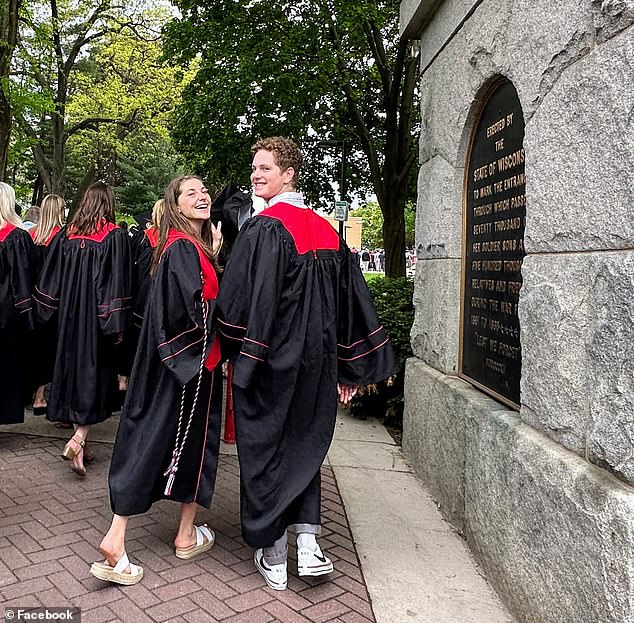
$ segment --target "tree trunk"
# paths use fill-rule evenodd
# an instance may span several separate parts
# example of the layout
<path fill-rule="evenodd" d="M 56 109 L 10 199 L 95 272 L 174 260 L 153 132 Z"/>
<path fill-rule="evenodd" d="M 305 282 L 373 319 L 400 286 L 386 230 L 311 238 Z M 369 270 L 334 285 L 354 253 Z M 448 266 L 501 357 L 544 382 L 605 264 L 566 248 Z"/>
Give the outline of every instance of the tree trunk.
<path fill-rule="evenodd" d="M 5 181 L 7 166 L 7 159 L 9 147 L 10 136 L 12 121 L 11 108 L 3 88 L 0 87 L 0 181 Z"/>
<path fill-rule="evenodd" d="M 383 234 L 385 254 L 385 275 L 389 278 L 406 277 L 405 249 L 405 239 L 404 200 L 399 201 L 399 198 L 390 193 L 386 193 L 384 203 L 381 207 L 383 215 Z"/>
<path fill-rule="evenodd" d="M 0 181 L 4 181 L 6 177 L 7 159 L 12 121 L 11 109 L 6 86 L 10 70 L 11 59 L 17 40 L 18 13 L 20 6 L 21 0 L 1 0 L 0 5 Z"/>
<path fill-rule="evenodd" d="M 44 185 L 42 179 L 42 177 L 38 174 L 33 186 L 33 189 L 31 203 L 32 206 L 40 206 L 43 198 Z"/>

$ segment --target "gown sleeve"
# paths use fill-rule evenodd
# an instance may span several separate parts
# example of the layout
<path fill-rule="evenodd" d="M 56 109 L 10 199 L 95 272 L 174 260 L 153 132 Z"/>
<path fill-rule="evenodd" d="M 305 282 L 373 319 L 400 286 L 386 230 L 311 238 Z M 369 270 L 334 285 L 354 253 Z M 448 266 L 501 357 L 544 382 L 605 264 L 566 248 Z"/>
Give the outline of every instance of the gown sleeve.
<path fill-rule="evenodd" d="M 131 257 L 129 237 L 123 230 L 117 228 L 110 233 L 104 241 L 104 252 L 97 270 L 96 282 L 97 302 L 97 314 L 101 330 L 104 335 L 113 335 L 123 332 L 126 327 L 129 310 L 131 306 Z"/>
<path fill-rule="evenodd" d="M 63 263 L 63 245 L 66 238 L 66 228 L 63 228 L 53 239 L 47 249 L 43 266 L 33 294 L 36 315 L 36 319 L 43 324 L 49 321 L 58 311 L 60 299 L 60 293 L 64 270 Z"/>
<path fill-rule="evenodd" d="M 247 388 L 259 365 L 266 361 L 268 350 L 275 327 L 276 314 L 282 290 L 288 249 L 274 220 L 256 216 L 248 222 L 238 236 L 222 278 L 218 300 L 218 328 L 227 352 L 234 363 L 233 383 L 239 387 Z"/>
<path fill-rule="evenodd" d="M 159 266 L 147 311 L 157 345 L 159 358 L 175 377 L 180 385 L 184 385 L 198 374 L 202 360 L 205 329 L 207 334 L 206 346 L 204 354 L 205 360 L 209 354 L 214 338 L 213 321 L 215 301 L 202 302 L 202 283 L 200 261 L 197 250 L 193 244 L 185 240 L 177 240 L 165 252 Z M 207 309 L 207 322 L 205 327 L 203 312 L 203 304 Z"/>
<path fill-rule="evenodd" d="M 338 382 L 343 384 L 362 385 L 379 382 L 397 372 L 398 366 L 395 355 L 385 331 L 378 319 L 369 290 L 358 263 L 346 247 L 343 248 L 344 258 L 341 271 L 337 349 L 338 359 Z"/>
<path fill-rule="evenodd" d="M 28 233 L 20 229 L 16 229 L 11 235 L 11 239 L 6 242 L 8 255 L 7 262 L 10 272 L 10 293 L 6 313 L 0 314 L 0 328 L 4 328 L 12 316 L 18 319 L 19 324 L 28 329 L 33 329 L 33 314 L 32 285 L 34 270 L 34 245 Z"/>

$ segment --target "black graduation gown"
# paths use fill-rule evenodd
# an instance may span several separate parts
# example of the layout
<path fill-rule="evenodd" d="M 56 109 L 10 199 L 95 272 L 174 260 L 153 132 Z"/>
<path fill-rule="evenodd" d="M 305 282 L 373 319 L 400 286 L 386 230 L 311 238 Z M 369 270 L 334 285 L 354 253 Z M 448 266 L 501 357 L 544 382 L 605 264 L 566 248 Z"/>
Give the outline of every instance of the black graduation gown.
<path fill-rule="evenodd" d="M 201 266 L 197 250 L 191 242 L 179 239 L 166 249 L 161 259 L 148 302 L 132 373 L 114 448 L 109 476 L 110 499 L 113 513 L 125 516 L 146 512 L 154 502 L 160 499 L 169 499 L 181 502 L 195 502 L 206 507 L 210 506 L 214 488 L 219 451 L 222 393 L 222 374 L 203 369 L 196 407 L 170 496 L 165 494 L 167 478 L 164 474 L 171 461 L 176 439 L 183 387 L 185 391 L 182 431 L 188 421 L 198 381 L 198 374 L 203 353 L 203 317 L 201 303 Z M 214 299 L 208 305 L 206 357 L 209 353 L 215 333 L 213 326 Z"/>
<path fill-rule="evenodd" d="M 251 196 L 241 191 L 235 183 L 232 182 L 225 186 L 212 203 L 211 220 L 215 226 L 219 220 L 222 224 L 223 245 L 220 251 L 219 260 L 221 265 L 225 265 L 239 231 L 251 217 L 253 213 L 253 204 Z M 222 273 L 218 276 L 222 279 Z"/>
<path fill-rule="evenodd" d="M 39 321 L 46 322 L 57 312 L 57 344 L 54 370 L 46 417 L 52 421 L 70 422 L 79 425 L 90 425 L 106 420 L 117 407 L 118 383 L 116 369 L 115 344 L 117 336 L 124 331 L 130 303 L 130 254 L 129 239 L 125 232 L 110 222 L 93 236 L 68 238 L 66 227 L 52 241 L 34 295 Z"/>
<path fill-rule="evenodd" d="M 8 224 L 0 232 L 0 424 L 20 423 L 24 421 L 24 399 L 27 392 L 26 365 L 25 354 L 28 350 L 29 333 L 33 326 L 32 300 L 31 296 L 33 272 L 33 243 L 27 232 L 18 227 Z"/>
<path fill-rule="evenodd" d="M 148 230 L 136 230 L 131 241 L 132 267 L 132 306 L 128 324 L 119 354 L 120 359 L 118 368 L 119 374 L 129 377 L 131 372 L 139 340 L 145 310 L 152 284 L 152 278 L 150 274 L 152 259 L 156 242 L 154 236 L 150 239 Z"/>
<path fill-rule="evenodd" d="M 241 473 L 241 509 L 243 537 L 253 547 L 270 546 L 290 525 L 298 523 L 320 524 L 320 470 L 333 436 L 337 405 L 337 383 L 364 384 L 380 381 L 394 373 L 397 368 L 392 348 L 378 320 L 363 276 L 346 245 L 329 224 L 311 210 L 279 203 L 249 220 L 238 237 L 223 276 L 218 303 L 218 327 L 234 360 L 233 384 L 237 442 Z"/>
<path fill-rule="evenodd" d="M 30 376 L 35 389 L 52 381 L 57 340 L 57 314 L 53 314 L 45 324 L 37 324 L 33 333 L 31 352 L 29 359 Z M 42 270 L 51 242 L 60 230 L 58 226 L 44 244 L 34 244 L 35 281 L 37 281 Z M 36 227 L 28 233 L 33 238 L 36 232 Z"/>

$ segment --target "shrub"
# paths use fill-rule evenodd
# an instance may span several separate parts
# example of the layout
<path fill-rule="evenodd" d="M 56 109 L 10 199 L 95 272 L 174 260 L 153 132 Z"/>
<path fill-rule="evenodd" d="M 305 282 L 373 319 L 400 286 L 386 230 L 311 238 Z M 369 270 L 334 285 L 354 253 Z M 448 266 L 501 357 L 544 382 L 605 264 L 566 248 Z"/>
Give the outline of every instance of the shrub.
<path fill-rule="evenodd" d="M 404 401 L 404 370 L 405 360 L 412 355 L 410 340 L 410 333 L 414 318 L 413 297 L 413 280 L 409 278 L 392 279 L 378 276 L 367 283 L 380 321 L 384 326 L 396 354 L 400 367 L 398 373 L 386 381 L 360 389 L 351 404 L 351 411 L 354 416 L 363 418 L 370 416 L 381 418 L 388 425 L 401 429 Z"/>

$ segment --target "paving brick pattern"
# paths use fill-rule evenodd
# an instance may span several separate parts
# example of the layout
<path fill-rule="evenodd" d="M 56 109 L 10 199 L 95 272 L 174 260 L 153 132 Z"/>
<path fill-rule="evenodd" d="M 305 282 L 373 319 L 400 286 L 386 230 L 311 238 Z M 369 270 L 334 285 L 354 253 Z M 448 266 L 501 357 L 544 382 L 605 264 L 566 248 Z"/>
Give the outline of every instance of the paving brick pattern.
<path fill-rule="evenodd" d="M 84 623 L 130 622 L 249 623 L 367 623 L 375 621 L 341 498 L 331 468 L 322 469 L 322 513 L 323 533 L 319 543 L 335 563 L 335 571 L 325 578 L 299 578 L 296 573 L 295 550 L 291 542 L 289 553 L 289 579 L 287 591 L 271 591 L 252 564 L 252 549 L 241 540 L 239 516 L 239 468 L 236 456 L 221 455 L 212 509 L 200 509 L 196 522 L 208 524 L 216 533 L 216 543 L 212 550 L 188 561 L 177 559 L 173 552 L 173 541 L 178 521 L 179 504 L 164 501 L 157 504 L 147 514 L 130 519 L 126 548 L 132 561 L 144 566 L 145 576 L 136 586 L 120 587 L 99 581 L 89 574 L 89 564 L 100 558 L 96 548 L 111 521 L 107 487 L 107 470 L 113 445 L 105 443 L 89 443 L 96 458 L 88 467 L 88 478 L 81 482 L 60 457 L 63 439 L 0 432 L 0 603 L 5 607 L 80 607 Z"/>

